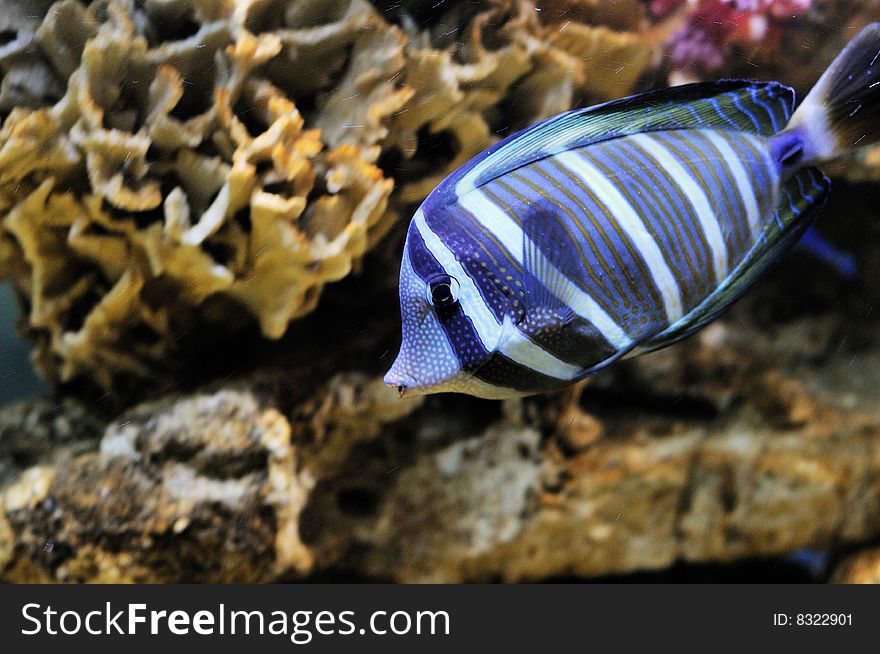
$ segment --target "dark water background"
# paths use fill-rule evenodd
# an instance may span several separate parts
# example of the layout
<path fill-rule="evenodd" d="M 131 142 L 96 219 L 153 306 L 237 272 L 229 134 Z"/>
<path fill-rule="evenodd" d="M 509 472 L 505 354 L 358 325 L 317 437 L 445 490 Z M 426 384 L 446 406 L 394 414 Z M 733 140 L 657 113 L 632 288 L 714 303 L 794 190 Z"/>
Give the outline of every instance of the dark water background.
<path fill-rule="evenodd" d="M 15 323 L 20 313 L 8 282 L 0 283 L 0 407 L 13 401 L 39 395 L 46 387 L 33 370 L 29 357 L 30 347 L 18 337 L 15 331 Z"/>

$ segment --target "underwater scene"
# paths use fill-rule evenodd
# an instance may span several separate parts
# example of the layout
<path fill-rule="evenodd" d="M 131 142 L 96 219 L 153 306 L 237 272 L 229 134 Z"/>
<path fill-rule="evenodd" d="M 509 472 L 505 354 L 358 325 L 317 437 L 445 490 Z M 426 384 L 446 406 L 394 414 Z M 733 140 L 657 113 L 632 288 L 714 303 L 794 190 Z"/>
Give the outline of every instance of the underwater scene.
<path fill-rule="evenodd" d="M 0 583 L 665 581 L 880 583 L 880 309 L 880 0 L 0 0 Z"/>

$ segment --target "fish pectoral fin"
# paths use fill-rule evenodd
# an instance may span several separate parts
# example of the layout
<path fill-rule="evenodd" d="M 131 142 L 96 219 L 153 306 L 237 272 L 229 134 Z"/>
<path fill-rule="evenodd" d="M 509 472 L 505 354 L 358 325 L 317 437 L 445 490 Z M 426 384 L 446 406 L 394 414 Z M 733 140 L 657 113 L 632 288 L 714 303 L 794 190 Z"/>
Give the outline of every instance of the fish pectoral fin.
<path fill-rule="evenodd" d="M 550 218 L 545 214 L 553 208 L 537 209 L 523 221 L 523 267 L 522 284 L 527 305 L 533 307 L 543 307 L 556 313 L 560 320 L 572 320 L 576 316 L 571 307 L 572 296 L 575 289 L 559 268 L 550 260 L 550 253 L 559 248 L 559 244 L 554 239 L 548 230 Z"/>
<path fill-rule="evenodd" d="M 530 334 L 547 336 L 559 333 L 566 329 L 577 329 L 581 322 L 571 305 L 574 288 L 572 284 L 550 259 L 549 253 L 558 247 L 548 230 L 543 211 L 539 209 L 524 221 L 523 230 L 524 273 L 522 279 L 526 309 L 525 319 L 529 322 L 527 329 Z"/>

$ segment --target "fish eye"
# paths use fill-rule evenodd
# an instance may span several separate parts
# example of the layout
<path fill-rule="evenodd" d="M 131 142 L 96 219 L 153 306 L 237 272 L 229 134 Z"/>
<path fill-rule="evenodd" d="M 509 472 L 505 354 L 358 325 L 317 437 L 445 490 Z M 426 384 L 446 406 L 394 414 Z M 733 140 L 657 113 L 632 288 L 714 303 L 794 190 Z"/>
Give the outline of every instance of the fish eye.
<path fill-rule="evenodd" d="M 447 309 L 452 307 L 458 302 L 460 291 L 460 287 L 458 282 L 455 278 L 448 275 L 440 275 L 429 281 L 428 288 L 428 302 L 436 309 Z"/>

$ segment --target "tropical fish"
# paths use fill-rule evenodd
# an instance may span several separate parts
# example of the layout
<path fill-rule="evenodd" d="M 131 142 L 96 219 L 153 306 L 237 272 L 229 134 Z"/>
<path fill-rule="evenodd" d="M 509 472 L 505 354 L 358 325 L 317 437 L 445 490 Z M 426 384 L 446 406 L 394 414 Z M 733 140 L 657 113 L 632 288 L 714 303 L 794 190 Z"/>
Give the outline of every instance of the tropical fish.
<path fill-rule="evenodd" d="M 862 30 L 831 65 L 795 112 L 794 90 L 779 83 L 731 80 L 674 87 L 557 115 L 499 142 L 450 175 L 427 198 L 411 220 L 402 259 L 399 284 L 403 345 L 384 381 L 403 395 L 452 391 L 488 398 L 523 396 L 564 387 L 622 359 L 668 346 L 699 330 L 737 300 L 781 253 L 796 243 L 825 203 L 831 183 L 816 165 L 852 148 L 880 141 L 880 22 Z"/>

